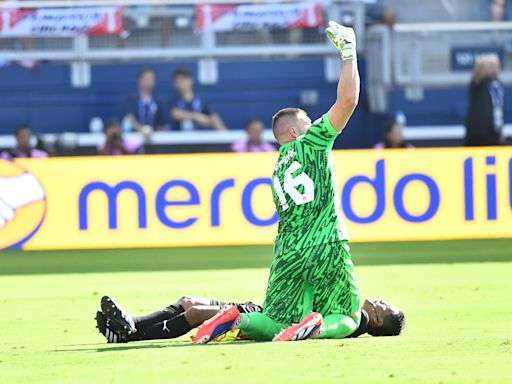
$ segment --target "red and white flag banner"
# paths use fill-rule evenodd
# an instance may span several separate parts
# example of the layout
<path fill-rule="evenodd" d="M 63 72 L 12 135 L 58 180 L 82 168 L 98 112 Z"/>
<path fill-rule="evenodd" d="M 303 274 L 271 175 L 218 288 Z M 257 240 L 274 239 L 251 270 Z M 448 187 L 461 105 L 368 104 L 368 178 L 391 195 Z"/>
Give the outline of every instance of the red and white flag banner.
<path fill-rule="evenodd" d="M 71 37 L 79 35 L 118 35 L 123 32 L 123 25 L 121 7 L 88 7 L 86 8 L 8 9 L 0 10 L 0 37 Z"/>
<path fill-rule="evenodd" d="M 209 5 L 196 5 L 196 28 L 199 30 L 212 29 L 216 31 L 251 30 L 262 29 L 294 29 L 317 28 L 323 26 L 323 18 L 320 4 L 316 2 L 300 2 L 296 3 L 281 3 L 234 5 L 225 5 L 221 4 Z"/>

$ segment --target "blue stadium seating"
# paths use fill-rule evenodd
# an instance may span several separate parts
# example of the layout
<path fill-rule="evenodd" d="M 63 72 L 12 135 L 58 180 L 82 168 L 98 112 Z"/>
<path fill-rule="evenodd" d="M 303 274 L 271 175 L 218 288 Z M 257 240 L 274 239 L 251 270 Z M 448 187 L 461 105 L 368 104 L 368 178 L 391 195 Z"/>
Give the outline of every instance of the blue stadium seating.
<path fill-rule="evenodd" d="M 10 133 L 17 124 L 26 123 L 32 125 L 37 132 L 86 132 L 91 118 L 98 115 L 103 118 L 122 117 L 125 97 L 135 91 L 135 81 L 138 71 L 146 65 L 138 64 L 92 65 L 92 85 L 84 89 L 73 89 L 70 84 L 69 66 L 64 64 L 41 64 L 36 72 L 13 66 L 0 68 L 0 104 L 1 134 Z M 240 129 L 249 118 L 260 117 L 270 126 L 270 119 L 274 112 L 281 107 L 299 105 L 299 91 L 312 88 L 319 92 L 319 105 L 307 109 L 312 117 L 319 117 L 334 100 L 337 84 L 325 82 L 323 60 L 315 59 L 299 60 L 265 61 L 237 61 L 220 63 L 219 84 L 212 86 L 197 86 L 198 91 L 225 120 L 229 128 Z M 171 75 L 176 68 L 184 67 L 197 74 L 197 64 L 193 62 L 183 63 L 163 63 L 148 65 L 156 71 L 158 80 L 157 95 L 162 101 L 168 102 L 173 95 Z M 366 140 L 361 140 L 361 126 L 368 127 L 367 113 L 360 111 L 352 118 L 351 125 L 360 127 L 353 134 L 346 133 L 347 137 L 354 136 L 350 146 L 361 147 L 367 146 Z"/>
<path fill-rule="evenodd" d="M 10 130 L 16 124 L 27 122 L 41 132 L 86 131 L 91 117 L 98 116 L 105 118 L 112 117 L 121 117 L 126 96 L 135 92 L 135 80 L 138 72 L 144 65 L 136 64 L 110 65 L 94 65 L 92 69 L 92 85 L 85 89 L 73 89 L 69 82 L 69 65 L 44 64 L 34 73 L 16 66 L 0 68 L 0 114 L 3 132 Z M 325 104 L 333 99 L 336 85 L 327 83 L 323 80 L 323 62 L 319 60 L 292 61 L 230 62 L 220 64 L 220 83 L 214 86 L 197 86 L 198 90 L 225 119 L 231 128 L 241 128 L 246 120 L 251 117 L 261 117 L 268 120 L 277 108 L 288 105 L 297 105 L 299 90 L 312 88 L 320 90 L 320 103 Z M 197 63 L 171 63 L 149 65 L 156 70 L 158 79 L 157 96 L 167 103 L 172 96 L 171 72 L 180 67 L 185 67 L 197 74 Z M 314 115 L 322 110 L 321 105 L 317 111 L 311 111 Z"/>
<path fill-rule="evenodd" d="M 38 132 L 87 132 L 90 118 L 97 116 L 104 118 L 122 117 L 125 97 L 135 92 L 135 81 L 138 71 L 145 65 L 129 63 L 125 64 L 97 64 L 92 66 L 92 85 L 84 89 L 73 89 L 70 84 L 69 66 L 65 64 L 41 64 L 36 72 L 32 72 L 14 65 L 0 68 L 0 134 L 10 133 L 15 126 L 22 123 L 29 123 Z M 335 99 L 336 84 L 326 82 L 324 78 L 324 64 L 322 59 L 269 60 L 221 62 L 219 66 L 219 83 L 213 86 L 197 86 L 198 91 L 225 120 L 231 129 L 240 129 L 249 118 L 260 117 L 270 126 L 270 118 L 277 109 L 287 106 L 299 106 L 299 91 L 312 88 L 319 92 L 319 104 L 306 109 L 313 118 L 319 117 Z M 406 101 L 403 90 L 398 89 L 391 91 L 389 116 L 401 111 L 405 113 L 410 125 L 445 124 L 462 124 L 467 106 L 467 90 L 463 88 L 450 89 L 427 89 L 424 102 L 416 103 Z M 369 147 L 379 140 L 382 126 L 386 116 L 369 114 L 365 101 L 364 82 L 364 58 L 360 64 L 363 86 L 360 105 L 341 139 L 337 141 L 337 147 L 363 148 Z M 148 65 L 156 71 L 158 80 L 157 97 L 166 102 L 173 96 L 171 73 L 179 67 L 188 68 L 192 73 L 197 74 L 197 64 L 193 62 L 181 63 L 161 63 Z"/>

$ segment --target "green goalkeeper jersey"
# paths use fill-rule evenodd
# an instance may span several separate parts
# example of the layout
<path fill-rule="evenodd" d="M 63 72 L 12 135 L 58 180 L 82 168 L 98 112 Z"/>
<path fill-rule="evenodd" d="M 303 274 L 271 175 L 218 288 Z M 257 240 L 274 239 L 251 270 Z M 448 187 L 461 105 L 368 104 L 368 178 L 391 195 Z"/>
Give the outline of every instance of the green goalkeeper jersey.
<path fill-rule="evenodd" d="M 347 239 L 347 234 L 343 223 L 334 167 L 331 154 L 333 143 L 338 134 L 325 114 L 322 118 L 315 122 L 303 136 L 299 137 L 294 141 L 281 146 L 279 153 L 279 158 L 275 166 L 272 178 L 272 189 L 273 197 L 279 216 L 278 234 L 275 243 L 275 254 L 286 253 L 293 251 L 298 251 L 308 247 Z"/>

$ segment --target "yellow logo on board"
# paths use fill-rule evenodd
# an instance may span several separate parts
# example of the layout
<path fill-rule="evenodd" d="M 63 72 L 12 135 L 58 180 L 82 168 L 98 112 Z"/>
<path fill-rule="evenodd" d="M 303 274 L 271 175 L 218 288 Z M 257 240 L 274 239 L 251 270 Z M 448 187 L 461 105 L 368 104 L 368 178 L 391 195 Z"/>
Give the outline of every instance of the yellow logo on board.
<path fill-rule="evenodd" d="M 16 164 L 5 160 L 0 160 L 0 249 L 19 248 L 32 237 L 36 234 L 44 221 L 46 210 L 46 194 L 43 187 L 37 178 L 32 174 Z"/>

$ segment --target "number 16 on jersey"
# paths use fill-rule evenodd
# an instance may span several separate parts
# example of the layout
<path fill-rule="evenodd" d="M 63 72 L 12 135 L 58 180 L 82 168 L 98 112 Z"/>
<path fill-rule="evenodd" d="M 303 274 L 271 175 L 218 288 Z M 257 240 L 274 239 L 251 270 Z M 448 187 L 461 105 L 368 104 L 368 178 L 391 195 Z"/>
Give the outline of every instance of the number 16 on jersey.
<path fill-rule="evenodd" d="M 283 211 L 287 210 L 289 206 L 286 199 L 285 192 L 290 196 L 296 205 L 300 205 L 308 203 L 314 200 L 314 184 L 312 179 L 307 174 L 303 172 L 294 177 L 292 174 L 303 166 L 299 162 L 295 161 L 284 171 L 284 183 L 283 181 L 284 191 L 277 176 L 274 176 L 273 181 L 273 185 L 277 195 Z M 296 188 L 299 186 L 303 186 L 303 194 Z"/>

